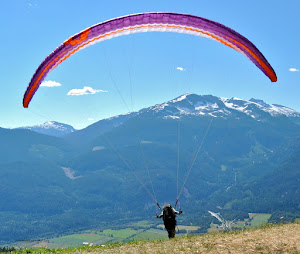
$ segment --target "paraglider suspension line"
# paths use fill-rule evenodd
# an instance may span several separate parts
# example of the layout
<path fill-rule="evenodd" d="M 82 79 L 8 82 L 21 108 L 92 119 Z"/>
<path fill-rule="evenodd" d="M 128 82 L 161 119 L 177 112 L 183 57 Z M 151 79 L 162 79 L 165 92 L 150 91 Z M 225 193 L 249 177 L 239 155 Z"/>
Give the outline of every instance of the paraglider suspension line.
<path fill-rule="evenodd" d="M 161 211 L 161 209 L 158 202 L 154 196 L 151 193 L 148 189 L 147 187 L 138 175 L 136 171 L 133 168 L 133 166 L 130 166 L 128 163 L 118 151 L 111 143 L 104 133 L 102 133 L 102 135 L 106 140 L 106 141 L 110 146 L 113 150 L 118 156 L 120 159 L 133 174 L 144 188 L 159 208 Z"/>
<path fill-rule="evenodd" d="M 161 211 L 161 209 L 157 201 L 156 195 L 155 193 L 153 184 L 148 165 L 145 158 L 144 151 L 142 145 L 142 141 L 136 124 L 136 120 L 134 118 L 134 125 L 139 142 L 140 149 L 145 167 L 147 171 L 150 182 L 151 188 L 152 188 L 153 196 L 151 193 L 148 189 L 144 183 L 133 169 L 133 164 L 131 168 L 125 160 L 117 150 L 110 143 L 110 145 L 120 158 L 136 177 L 149 194 L 151 197 L 155 202 L 159 208 Z M 110 78 L 113 84 L 124 104 L 127 109 L 128 113 L 130 110 L 124 98 L 121 93 L 113 76 L 111 71 L 110 64 L 105 54 L 106 61 L 108 65 Z M 132 87 L 132 82 L 131 73 L 129 69 L 129 78 L 130 88 L 131 104 L 132 110 L 133 112 L 133 108 Z"/>
<path fill-rule="evenodd" d="M 176 207 L 176 206 L 180 197 L 182 194 L 184 187 L 189 176 L 194 165 L 198 155 L 201 149 L 206 138 L 211 126 L 214 119 L 213 116 L 210 122 L 208 127 L 207 128 L 205 135 L 204 135 L 200 144 L 192 161 L 190 168 L 189 168 L 187 173 L 183 184 L 178 196 L 177 197 L 175 205 L 175 209 Z"/>

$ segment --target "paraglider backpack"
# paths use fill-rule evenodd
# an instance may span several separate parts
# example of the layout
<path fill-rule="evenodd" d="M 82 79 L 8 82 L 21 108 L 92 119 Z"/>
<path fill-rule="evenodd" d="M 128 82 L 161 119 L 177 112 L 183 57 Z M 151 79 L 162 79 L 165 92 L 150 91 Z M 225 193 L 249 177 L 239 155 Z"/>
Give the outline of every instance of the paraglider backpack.
<path fill-rule="evenodd" d="M 170 221 L 175 219 L 175 214 L 171 206 L 167 206 L 169 207 L 165 207 L 163 210 L 163 220 L 166 221 Z"/>

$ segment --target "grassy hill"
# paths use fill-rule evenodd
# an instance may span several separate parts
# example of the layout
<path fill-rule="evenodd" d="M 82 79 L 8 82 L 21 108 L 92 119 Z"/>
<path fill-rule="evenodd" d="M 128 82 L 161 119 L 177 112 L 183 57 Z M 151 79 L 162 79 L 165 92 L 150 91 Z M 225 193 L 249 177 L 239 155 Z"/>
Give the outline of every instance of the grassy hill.
<path fill-rule="evenodd" d="M 300 253 L 300 222 L 295 222 L 297 223 L 269 225 L 269 224 L 257 229 L 250 229 L 242 231 L 235 231 L 224 233 L 216 233 L 206 234 L 199 236 L 195 236 L 181 237 L 170 240 L 138 241 L 120 244 L 114 244 L 102 246 L 75 248 L 77 249 L 47 249 L 43 248 L 15 250 L 13 253 L 97 253 L 296 253 Z"/>

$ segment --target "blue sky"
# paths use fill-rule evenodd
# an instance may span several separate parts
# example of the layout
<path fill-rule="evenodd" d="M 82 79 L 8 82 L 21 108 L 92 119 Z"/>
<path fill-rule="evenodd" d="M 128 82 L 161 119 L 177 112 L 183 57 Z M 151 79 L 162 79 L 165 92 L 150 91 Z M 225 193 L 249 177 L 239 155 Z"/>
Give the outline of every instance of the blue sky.
<path fill-rule="evenodd" d="M 300 69 L 300 36 L 299 32 L 300 21 L 299 16 L 300 2 L 296 0 L 279 1 L 275 0 L 228 1 L 218 0 L 213 1 L 191 0 L 180 1 L 174 0 L 129 1 L 73 0 L 11 0 L 1 2 L 0 26 L 1 30 L 0 65 L 0 82 L 1 86 L 0 101 L 0 127 L 7 128 L 38 124 L 51 120 L 70 124 L 79 129 L 101 119 L 149 106 L 169 100 L 186 93 L 210 94 L 222 97 L 238 97 L 244 99 L 256 98 L 264 100 L 268 103 L 274 103 L 284 105 L 300 111 L 300 71 L 290 71 L 290 68 Z M 181 34 L 161 33 L 148 33 L 125 36 L 102 42 L 81 51 L 67 59 L 47 76 L 46 80 L 58 82 L 61 86 L 39 88 L 28 109 L 22 108 L 22 98 L 28 84 L 37 67 L 46 56 L 70 36 L 94 24 L 123 15 L 153 11 L 161 11 L 187 13 L 214 20 L 232 28 L 246 37 L 256 45 L 272 65 L 278 77 L 278 83 L 273 83 L 243 55 L 217 42 L 203 38 Z M 98 92 L 80 96 L 69 95 L 73 89 L 82 89 L 87 86 Z"/>

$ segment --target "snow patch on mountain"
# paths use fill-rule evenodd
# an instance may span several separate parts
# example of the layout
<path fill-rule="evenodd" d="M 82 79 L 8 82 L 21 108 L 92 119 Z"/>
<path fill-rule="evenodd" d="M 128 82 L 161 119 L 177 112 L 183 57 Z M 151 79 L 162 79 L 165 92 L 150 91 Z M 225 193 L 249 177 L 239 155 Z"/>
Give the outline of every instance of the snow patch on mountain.
<path fill-rule="evenodd" d="M 165 116 L 162 118 L 167 119 L 180 119 L 180 117 L 179 116 L 167 115 L 169 116 Z"/>
<path fill-rule="evenodd" d="M 187 93 L 189 94 L 185 94 L 176 98 L 176 99 L 170 101 L 170 102 L 175 103 L 186 99 L 187 96 L 191 94 L 192 93 Z"/>

